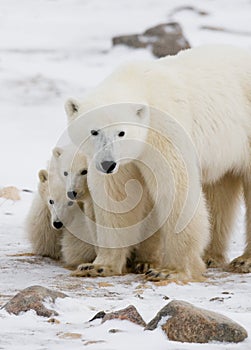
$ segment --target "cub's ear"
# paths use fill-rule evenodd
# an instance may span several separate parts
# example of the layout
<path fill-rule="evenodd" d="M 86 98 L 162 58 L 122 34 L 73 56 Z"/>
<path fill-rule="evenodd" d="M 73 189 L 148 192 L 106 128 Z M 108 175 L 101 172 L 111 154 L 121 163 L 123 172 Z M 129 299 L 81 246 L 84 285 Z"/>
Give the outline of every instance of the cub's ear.
<path fill-rule="evenodd" d="M 59 147 L 55 147 L 52 151 L 52 153 L 55 158 L 59 158 L 62 154 L 63 153 L 63 149 Z"/>
<path fill-rule="evenodd" d="M 45 183 L 48 179 L 48 172 L 45 170 L 40 170 L 38 174 L 40 182 L 43 183 Z"/>
<path fill-rule="evenodd" d="M 68 121 L 71 121 L 75 119 L 79 111 L 80 103 L 76 100 L 72 98 L 71 98 L 67 100 L 65 104 L 65 110 L 68 117 Z"/>

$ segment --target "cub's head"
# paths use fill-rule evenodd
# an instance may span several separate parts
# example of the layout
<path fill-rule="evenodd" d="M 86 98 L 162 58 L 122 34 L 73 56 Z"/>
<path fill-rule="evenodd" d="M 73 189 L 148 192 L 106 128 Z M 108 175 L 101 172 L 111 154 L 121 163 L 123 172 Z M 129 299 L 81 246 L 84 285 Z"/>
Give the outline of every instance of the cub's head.
<path fill-rule="evenodd" d="M 68 146 L 63 148 L 55 147 L 52 152 L 53 153 L 51 166 L 53 167 L 64 184 L 67 197 L 71 200 L 84 200 L 89 193 L 87 182 L 87 177 L 88 169 L 87 160 L 84 154 L 72 145 Z"/>
<path fill-rule="evenodd" d="M 68 114 L 69 121 L 72 121 L 68 128 L 68 132 L 71 139 L 76 145 L 83 147 L 88 157 L 89 162 L 93 161 L 98 171 L 107 174 L 115 172 L 118 168 L 120 164 L 124 164 L 133 160 L 139 159 L 144 149 L 148 133 L 150 117 L 149 107 L 143 104 L 127 103 L 119 103 L 108 105 L 94 109 L 84 113 L 84 107 L 75 101 L 69 100 L 66 105 L 66 110 Z"/>
<path fill-rule="evenodd" d="M 74 219 L 74 216 L 77 209 L 79 209 L 77 202 L 70 200 L 66 197 L 65 190 L 64 186 L 61 185 L 59 179 L 54 177 L 50 176 L 46 170 L 39 170 L 39 185 L 38 189 L 41 197 L 44 201 L 49 209 L 51 220 L 51 224 L 53 228 L 59 230 L 66 226 L 71 224 Z"/>

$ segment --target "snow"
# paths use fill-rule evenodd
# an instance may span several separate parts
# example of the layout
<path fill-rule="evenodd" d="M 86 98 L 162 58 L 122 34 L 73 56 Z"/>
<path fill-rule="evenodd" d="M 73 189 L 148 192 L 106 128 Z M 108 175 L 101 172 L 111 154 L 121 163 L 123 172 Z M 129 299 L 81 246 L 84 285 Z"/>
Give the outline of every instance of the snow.
<path fill-rule="evenodd" d="M 82 97 L 86 91 L 94 86 L 123 61 L 152 57 L 148 50 L 134 50 L 123 47 L 111 48 L 111 37 L 116 35 L 142 32 L 147 28 L 171 20 L 176 20 L 182 25 L 188 39 L 192 46 L 210 43 L 234 44 L 251 49 L 250 36 L 199 29 L 202 25 L 222 27 L 238 31 L 251 32 L 250 10 L 251 4 L 250 0 L 186 0 L 167 1 L 163 0 L 105 0 L 60 0 L 10 0 L 0 2 L 0 95 L 1 111 L 0 118 L 2 129 L 0 141 L 1 163 L 0 187 L 11 185 L 21 188 L 36 189 L 38 170 L 45 167 L 52 148 L 60 138 L 66 126 L 66 118 L 63 107 L 64 102 L 68 96 Z M 193 283 L 186 285 L 171 284 L 163 286 L 144 281 L 142 277 L 130 275 L 121 277 L 89 279 L 77 279 L 69 276 L 69 271 L 50 259 L 21 255 L 31 251 L 23 227 L 24 220 L 32 200 L 32 193 L 21 192 L 21 201 L 13 203 L 8 200 L 0 199 L 0 244 L 2 252 L 0 258 L 1 283 L 0 288 L 0 306 L 21 289 L 36 284 L 59 290 L 68 294 L 69 298 L 56 300 L 55 310 L 60 314 L 56 318 L 60 323 L 48 323 L 46 318 L 36 316 L 33 311 L 19 316 L 9 315 L 4 311 L 0 310 L 0 349 L 64 349 L 68 346 L 75 349 L 82 349 L 84 345 L 88 348 L 97 350 L 128 349 L 160 350 L 169 349 L 251 349 L 250 337 L 240 344 L 183 344 L 169 341 L 160 329 L 150 332 L 126 321 L 111 321 L 101 324 L 99 320 L 88 322 L 98 311 L 118 310 L 131 304 L 135 305 L 146 322 L 150 321 L 169 300 L 181 299 L 223 314 L 242 324 L 247 330 L 251 331 L 251 275 L 237 275 L 217 270 L 209 270 L 207 280 L 203 283 Z M 242 253 L 244 239 L 243 212 L 241 210 L 228 256 L 232 259 Z M 202 16 L 192 11 L 184 10 L 169 16 L 174 7 L 189 5 L 208 12 L 208 16 Z M 108 332 L 113 327 L 122 331 L 115 333 Z M 223 299 L 210 301 L 214 297 Z M 74 340 L 71 333 L 77 334 Z"/>

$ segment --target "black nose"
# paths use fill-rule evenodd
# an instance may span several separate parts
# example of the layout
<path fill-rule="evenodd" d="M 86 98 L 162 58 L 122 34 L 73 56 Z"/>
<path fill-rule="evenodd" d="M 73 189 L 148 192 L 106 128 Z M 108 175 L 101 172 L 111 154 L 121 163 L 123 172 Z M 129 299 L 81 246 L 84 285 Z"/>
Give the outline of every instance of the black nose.
<path fill-rule="evenodd" d="M 106 173 L 112 173 L 116 166 L 116 162 L 112 161 L 103 161 L 101 164 L 102 167 Z"/>
<path fill-rule="evenodd" d="M 54 228 L 59 229 L 61 229 L 63 227 L 63 223 L 59 221 L 54 221 L 53 224 Z"/>
<path fill-rule="evenodd" d="M 75 191 L 70 191 L 66 193 L 68 194 L 67 195 L 69 199 L 74 200 L 76 198 L 77 194 L 77 192 Z"/>

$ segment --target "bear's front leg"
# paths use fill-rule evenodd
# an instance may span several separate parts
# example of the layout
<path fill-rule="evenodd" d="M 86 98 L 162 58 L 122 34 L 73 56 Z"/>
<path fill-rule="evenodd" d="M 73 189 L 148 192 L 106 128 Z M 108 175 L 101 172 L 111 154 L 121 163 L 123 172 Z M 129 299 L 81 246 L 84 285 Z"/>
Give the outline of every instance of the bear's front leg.
<path fill-rule="evenodd" d="M 128 254 L 128 248 L 98 248 L 98 254 L 95 260 L 91 263 L 87 263 L 79 265 L 75 271 L 71 273 L 71 276 L 82 277 L 105 277 L 117 275 L 121 275 L 122 273 L 126 272 L 126 265 Z"/>
<path fill-rule="evenodd" d="M 156 263 L 154 268 L 150 268 L 145 274 L 145 278 L 150 281 L 160 281 L 165 280 L 169 282 L 183 283 L 199 281 L 205 280 L 203 274 L 205 271 L 205 265 L 202 259 L 203 253 L 209 238 L 209 227 L 207 213 L 205 203 L 201 196 L 200 202 L 193 217 L 184 229 L 178 233 L 174 232 L 173 225 L 169 225 L 168 219 L 161 229 L 159 235 L 161 244 L 160 245 L 159 250 L 156 249 L 157 256 L 162 256 L 162 260 L 157 265 Z"/>

